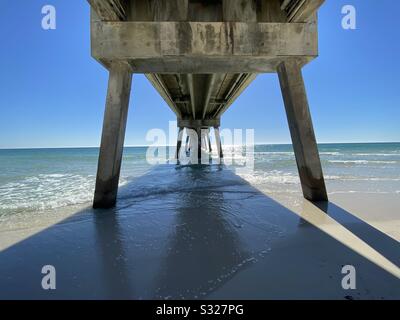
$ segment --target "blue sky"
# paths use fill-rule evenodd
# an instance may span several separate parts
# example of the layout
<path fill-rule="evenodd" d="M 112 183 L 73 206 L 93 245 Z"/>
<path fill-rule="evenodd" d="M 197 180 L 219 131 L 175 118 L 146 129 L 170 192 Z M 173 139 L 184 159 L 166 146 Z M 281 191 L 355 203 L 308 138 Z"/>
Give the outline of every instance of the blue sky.
<path fill-rule="evenodd" d="M 62 0 L 3 0 L 0 27 L 2 43 L 0 54 L 0 148 L 98 146 L 100 139 L 108 75 L 107 71 L 90 57 L 89 6 L 85 0 L 66 1 Z M 397 16 L 400 6 L 400 2 L 395 0 L 328 0 L 320 10 L 319 19 L 319 45 L 320 57 L 305 67 L 303 71 L 318 142 L 345 142 L 400 141 L 400 60 L 400 27 Z M 259 76 L 226 113 L 222 119 L 222 126 L 226 128 L 254 128 L 256 143 L 290 143 L 290 138 L 277 76 L 273 73 Z M 176 119 L 162 99 L 142 75 L 134 75 L 130 108 L 126 134 L 125 145 L 144 145 L 147 130 L 154 128 L 168 129 L 168 122 Z M 57 30 L 44 31 L 41 27 L 41 8 L 47 4 L 55 5 L 57 12 Z M 346 4 L 353 4 L 357 10 L 357 30 L 342 30 L 341 25 L 341 7 Z"/>

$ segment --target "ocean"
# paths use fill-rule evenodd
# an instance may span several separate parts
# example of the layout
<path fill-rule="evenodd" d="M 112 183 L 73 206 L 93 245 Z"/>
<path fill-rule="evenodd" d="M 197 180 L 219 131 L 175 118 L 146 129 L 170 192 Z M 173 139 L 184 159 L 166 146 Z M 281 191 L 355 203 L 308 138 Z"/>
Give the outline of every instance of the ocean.
<path fill-rule="evenodd" d="M 43 211 L 54 211 L 71 206 L 90 206 L 93 196 L 99 148 L 61 148 L 59 149 L 26 149 L 0 150 L 0 223 L 6 221 L 11 216 L 21 214 L 36 215 Z M 355 144 L 320 144 L 319 148 L 328 194 L 343 193 L 366 193 L 370 194 L 383 193 L 400 196 L 400 143 L 359 143 Z M 195 190 L 215 182 L 213 171 L 235 170 L 238 166 L 223 167 L 215 165 L 201 167 L 202 173 L 207 179 L 197 181 L 188 179 L 178 173 L 179 166 L 175 164 L 167 164 L 155 166 L 148 164 L 146 157 L 147 147 L 125 147 L 120 182 L 121 186 L 119 196 L 119 205 L 124 205 L 124 201 L 130 201 L 142 197 L 155 196 L 161 192 L 179 192 L 179 190 Z M 283 194 L 294 199 L 299 197 L 301 191 L 292 145 L 256 145 L 254 151 L 254 171 L 237 174 L 263 192 L 271 195 Z M 225 148 L 225 156 L 229 159 L 229 150 Z"/>

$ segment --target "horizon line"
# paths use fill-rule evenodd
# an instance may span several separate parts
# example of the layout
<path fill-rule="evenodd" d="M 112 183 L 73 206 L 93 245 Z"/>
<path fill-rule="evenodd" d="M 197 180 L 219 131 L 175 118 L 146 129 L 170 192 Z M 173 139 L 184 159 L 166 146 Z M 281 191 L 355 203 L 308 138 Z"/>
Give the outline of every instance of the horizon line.
<path fill-rule="evenodd" d="M 60 146 L 58 147 L 4 147 L 0 147 L 0 150 L 26 150 L 39 149 L 37 150 L 44 149 L 91 149 L 100 148 L 100 146 Z M 320 142 L 316 145 L 333 144 L 383 144 L 396 143 L 400 143 L 400 141 L 373 141 L 367 142 Z M 260 143 L 255 143 L 254 146 L 265 145 L 292 145 L 292 143 L 284 142 L 286 143 L 280 143 L 262 142 Z M 154 145 L 127 145 L 123 148 L 130 148 L 149 147 Z M 174 145 L 165 145 L 162 147 L 176 147 L 175 143 Z M 161 146 L 156 146 L 159 147 Z"/>

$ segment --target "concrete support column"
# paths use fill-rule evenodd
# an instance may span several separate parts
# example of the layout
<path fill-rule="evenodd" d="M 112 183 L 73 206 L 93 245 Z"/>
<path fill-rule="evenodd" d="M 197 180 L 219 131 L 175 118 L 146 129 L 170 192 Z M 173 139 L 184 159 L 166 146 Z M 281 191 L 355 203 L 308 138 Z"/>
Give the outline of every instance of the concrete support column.
<path fill-rule="evenodd" d="M 179 127 L 179 129 L 177 141 L 176 158 L 176 160 L 179 160 L 179 156 L 182 143 L 183 133 L 184 128 L 183 127 Z"/>
<path fill-rule="evenodd" d="M 219 127 L 215 128 L 214 127 L 216 141 L 217 149 L 219 157 L 221 160 L 223 157 L 223 153 L 221 141 Z"/>
<path fill-rule="evenodd" d="M 128 67 L 122 64 L 116 63 L 111 65 L 109 72 L 109 80 L 106 104 L 99 157 L 93 208 L 109 208 L 114 206 L 116 201 L 120 171 L 128 110 L 131 87 L 132 75 Z"/>
<path fill-rule="evenodd" d="M 202 130 L 201 128 L 197 128 L 196 132 L 197 134 L 197 152 L 198 164 L 201 164 L 202 154 Z"/>
<path fill-rule="evenodd" d="M 205 136 L 206 144 L 208 152 L 209 164 L 212 164 L 212 148 L 210 138 L 210 128 L 207 128 L 206 133 L 205 131 Z"/>
<path fill-rule="evenodd" d="M 300 65 L 295 59 L 281 63 L 278 67 L 278 74 L 284 102 L 295 155 L 304 197 L 309 200 L 314 201 L 327 201 L 327 194 L 321 164 L 314 132 L 308 103 Z"/>
<path fill-rule="evenodd" d="M 186 137 L 185 151 L 186 153 L 190 151 L 190 137 L 188 134 Z"/>
<path fill-rule="evenodd" d="M 210 129 L 208 129 L 207 132 L 207 140 L 210 154 L 212 151 L 212 147 L 210 139 Z"/>

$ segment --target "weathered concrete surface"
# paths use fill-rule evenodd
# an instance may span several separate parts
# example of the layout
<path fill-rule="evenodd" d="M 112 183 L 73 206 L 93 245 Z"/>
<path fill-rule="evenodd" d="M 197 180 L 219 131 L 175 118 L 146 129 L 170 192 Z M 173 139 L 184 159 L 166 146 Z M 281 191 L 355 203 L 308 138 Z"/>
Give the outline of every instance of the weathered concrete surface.
<path fill-rule="evenodd" d="M 130 11 L 128 17 L 128 21 L 186 21 L 188 18 L 188 8 L 189 10 L 188 0 L 145 0 L 147 1 L 139 0 L 130 0 Z"/>
<path fill-rule="evenodd" d="M 123 0 L 88 0 L 91 6 L 96 12 L 101 19 L 105 21 L 114 21 L 125 20 L 127 16 L 127 12 L 129 1 Z"/>
<path fill-rule="evenodd" d="M 106 208 L 114 206 L 116 201 L 122 156 L 128 110 L 132 76 L 128 67 L 124 64 L 114 63 L 110 69 L 107 99 L 104 117 L 103 127 L 98 167 L 93 207 L 96 208 Z"/>
<path fill-rule="evenodd" d="M 324 2 L 326 0 L 305 0 L 303 1 L 297 1 L 297 5 L 293 5 L 294 1 L 284 1 L 287 5 L 283 8 L 287 15 L 287 22 L 305 22 L 309 20 L 315 13 L 318 9 Z"/>
<path fill-rule="evenodd" d="M 108 21 L 116 21 L 120 20 L 131 21 L 237 21 L 278 22 L 306 22 L 325 0 L 215 0 L 211 1 L 207 0 L 125 0 L 87 0 L 102 19 Z"/>
<path fill-rule="evenodd" d="M 313 58 L 318 55 L 316 38 L 317 34 L 316 23 L 263 23 L 241 22 L 100 22 L 92 22 L 92 56 L 101 61 L 127 60 L 131 62 L 133 72 L 142 73 L 147 73 L 154 70 L 154 66 L 146 66 L 143 60 L 148 59 L 153 63 L 158 61 L 166 65 L 157 73 L 172 72 L 172 65 L 182 73 L 188 73 L 193 70 L 190 64 L 195 63 L 200 57 L 213 58 L 223 57 L 223 60 L 215 60 L 210 66 L 204 66 L 199 73 L 215 73 L 215 66 L 219 63 L 223 65 L 218 68 L 225 68 L 224 72 L 235 72 L 239 70 L 230 68 L 229 61 L 238 61 L 244 58 L 248 67 L 242 67 L 241 72 L 274 72 L 268 64 L 264 66 L 258 62 L 261 57 L 265 60 L 297 56 Z M 176 58 L 180 58 L 180 65 L 175 64 Z M 141 64 L 134 63 L 140 58 Z"/>
<path fill-rule="evenodd" d="M 300 66 L 296 60 L 282 62 L 278 68 L 278 73 L 283 97 L 296 160 L 302 186 L 303 192 L 305 198 L 313 201 L 325 201 L 328 199 L 319 155 L 310 113 L 304 84 Z"/>
<path fill-rule="evenodd" d="M 220 74 L 214 73 L 214 82 L 202 81 L 210 77 L 209 75 L 175 74 L 146 74 L 146 76 L 177 116 L 178 122 L 185 121 L 184 127 L 192 127 L 191 120 L 196 120 L 197 126 L 209 127 L 220 126 L 219 119 L 225 111 L 255 78 L 257 74 L 239 73 Z M 208 103 L 205 98 L 209 93 Z M 195 97 L 203 97 L 200 99 Z M 199 99 L 199 103 L 195 102 Z"/>

